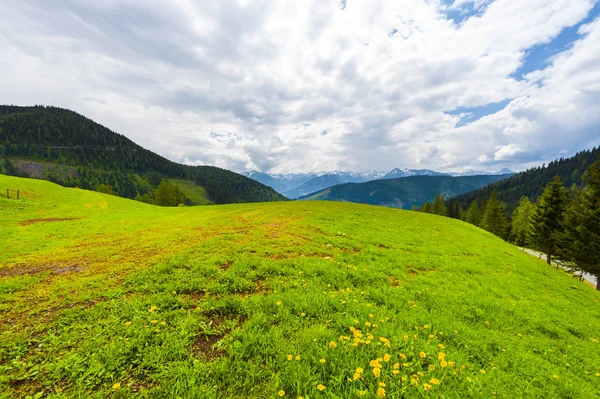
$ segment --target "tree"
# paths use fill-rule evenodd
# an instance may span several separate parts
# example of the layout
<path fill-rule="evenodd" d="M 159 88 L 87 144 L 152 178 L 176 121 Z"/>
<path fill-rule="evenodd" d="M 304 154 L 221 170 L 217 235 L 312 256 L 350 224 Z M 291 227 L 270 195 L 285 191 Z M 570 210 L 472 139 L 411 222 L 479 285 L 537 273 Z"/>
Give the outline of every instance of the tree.
<path fill-rule="evenodd" d="M 115 193 L 112 186 L 107 184 L 100 184 L 96 187 L 96 191 L 100 192 L 101 193 L 112 195 L 115 195 Z"/>
<path fill-rule="evenodd" d="M 172 184 L 165 180 L 163 180 L 159 185 L 156 190 L 155 197 L 155 201 L 156 205 L 165 206 L 177 206 L 186 202 L 186 198 L 184 194 L 178 186 L 174 184 Z"/>
<path fill-rule="evenodd" d="M 506 215 L 505 207 L 501 202 L 497 200 L 495 191 L 493 191 L 490 198 L 486 203 L 483 214 L 482 227 L 486 230 L 504 239 L 506 235 L 508 227 L 508 221 Z"/>
<path fill-rule="evenodd" d="M 464 213 L 464 221 L 466 222 L 474 225 L 479 226 L 481 221 L 481 211 L 478 203 L 475 199 L 470 205 L 466 211 Z"/>
<path fill-rule="evenodd" d="M 433 204 L 432 209 L 432 213 L 437 215 L 446 216 L 447 216 L 447 210 L 445 205 L 443 196 L 441 194 L 437 193 L 436 193 Z"/>
<path fill-rule="evenodd" d="M 418 207 L 415 205 L 413 205 L 411 210 L 414 211 L 419 211 Z"/>
<path fill-rule="evenodd" d="M 455 212 L 456 212 L 456 209 L 453 197 L 448 200 L 447 207 L 447 216 L 451 218 L 458 218 L 458 217 Z"/>
<path fill-rule="evenodd" d="M 558 176 L 555 176 L 551 182 L 546 187 L 536 203 L 530 221 L 530 240 L 533 245 L 547 254 L 547 263 L 551 264 L 553 255 L 555 253 L 558 236 L 562 232 L 564 216 L 568 202 L 568 192 L 564 187 Z"/>
<path fill-rule="evenodd" d="M 576 193 L 568 208 L 565 216 L 563 233 L 559 235 L 558 248 L 558 253 L 561 258 L 574 263 L 577 269 L 595 275 L 597 279 L 596 289 L 600 291 L 600 159 L 586 170 L 584 177 L 586 184 L 585 189 Z"/>
<path fill-rule="evenodd" d="M 426 213 L 432 213 L 432 207 L 430 203 L 428 202 L 427 202 L 421 207 L 420 211 Z"/>
<path fill-rule="evenodd" d="M 527 196 L 521 197 L 521 199 L 518 207 L 512 212 L 512 229 L 511 233 L 514 244 L 520 246 L 528 246 L 528 239 L 530 231 L 530 220 L 534 207 Z"/>

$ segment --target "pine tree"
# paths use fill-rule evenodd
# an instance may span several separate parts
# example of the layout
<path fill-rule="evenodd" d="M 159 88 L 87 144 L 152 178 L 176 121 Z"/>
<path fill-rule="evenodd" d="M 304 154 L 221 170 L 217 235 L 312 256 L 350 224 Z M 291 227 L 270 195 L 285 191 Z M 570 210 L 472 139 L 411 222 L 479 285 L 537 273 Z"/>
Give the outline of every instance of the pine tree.
<path fill-rule="evenodd" d="M 456 210 L 454 200 L 455 199 L 451 198 L 448 200 L 447 207 L 447 216 L 451 218 L 457 218 L 455 211 Z"/>
<path fill-rule="evenodd" d="M 479 226 L 481 221 L 481 211 L 478 203 L 475 199 L 470 205 L 466 211 L 464 213 L 464 221 L 466 222 L 474 225 Z"/>
<path fill-rule="evenodd" d="M 482 223 L 482 227 L 486 230 L 504 239 L 506 236 L 508 226 L 508 222 L 504 205 L 499 201 L 497 200 L 495 191 L 493 191 L 490 198 L 486 203 L 484 210 Z"/>
<path fill-rule="evenodd" d="M 430 203 L 428 202 L 427 202 L 421 207 L 420 211 L 426 213 L 432 213 L 432 207 Z"/>
<path fill-rule="evenodd" d="M 564 259 L 575 263 L 576 269 L 595 275 L 597 279 L 596 289 L 600 291 L 600 159 L 586 170 L 584 179 L 587 185 L 584 190 L 576 193 L 565 215 L 564 232 L 559 236 L 558 247 L 558 254 Z"/>
<path fill-rule="evenodd" d="M 447 216 L 447 211 L 446 207 L 444 203 L 444 200 L 442 195 L 438 193 L 436 193 L 432 207 L 432 213 L 437 215 L 446 216 Z"/>
<path fill-rule="evenodd" d="M 418 207 L 415 205 L 413 205 L 411 209 L 413 211 L 419 211 Z"/>
<path fill-rule="evenodd" d="M 528 239 L 530 231 L 530 220 L 534 207 L 527 196 L 521 197 L 521 199 L 518 207 L 512 212 L 512 229 L 511 233 L 513 242 L 519 246 L 528 246 Z"/>
<path fill-rule="evenodd" d="M 553 256 L 556 250 L 556 243 L 559 235 L 563 229 L 563 224 L 564 216 L 568 202 L 568 192 L 564 187 L 559 178 L 556 176 L 546 187 L 536 203 L 530 221 L 530 240 L 533 245 L 547 254 L 547 263 L 551 264 Z"/>

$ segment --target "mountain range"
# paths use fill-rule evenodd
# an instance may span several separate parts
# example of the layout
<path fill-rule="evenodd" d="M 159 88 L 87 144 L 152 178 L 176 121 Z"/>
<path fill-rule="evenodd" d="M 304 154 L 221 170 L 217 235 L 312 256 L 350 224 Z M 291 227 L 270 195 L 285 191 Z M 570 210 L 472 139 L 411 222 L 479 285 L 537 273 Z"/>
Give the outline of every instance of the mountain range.
<path fill-rule="evenodd" d="M 444 198 L 449 198 L 472 191 L 512 176 L 511 174 L 498 175 L 494 174 L 487 175 L 463 176 L 433 175 L 419 175 L 396 178 L 374 180 L 362 183 L 348 183 L 336 185 L 303 197 L 300 200 L 335 200 L 406 209 L 410 209 L 414 206 L 419 207 L 434 198 L 437 193 L 441 194 Z"/>
<path fill-rule="evenodd" d="M 374 180 L 391 179 L 415 176 L 451 176 L 455 177 L 464 176 L 479 176 L 490 175 L 494 176 L 515 174 L 515 172 L 506 168 L 496 172 L 492 172 L 472 169 L 462 172 L 440 172 L 428 169 L 420 169 L 396 168 L 388 172 L 382 171 L 354 172 L 338 171 L 311 173 L 279 174 L 273 174 L 262 172 L 253 171 L 241 173 L 244 175 L 274 189 L 288 198 L 295 199 L 320 191 L 332 186 L 347 183 L 362 183 Z"/>

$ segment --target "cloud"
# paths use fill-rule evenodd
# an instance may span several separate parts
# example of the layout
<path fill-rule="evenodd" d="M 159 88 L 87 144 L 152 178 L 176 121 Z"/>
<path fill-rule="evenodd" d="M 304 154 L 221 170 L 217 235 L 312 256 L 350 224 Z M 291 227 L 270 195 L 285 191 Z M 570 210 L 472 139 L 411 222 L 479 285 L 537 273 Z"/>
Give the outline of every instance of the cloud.
<path fill-rule="evenodd" d="M 15 2 L 0 13 L 0 47 L 5 61 L 0 64 L 0 103 L 57 105 L 73 109 L 173 160 L 194 164 L 213 164 L 239 171 L 253 169 L 277 172 L 293 172 L 340 169 L 367 170 L 400 167 L 451 169 L 510 167 L 519 169 L 600 144 L 598 104 L 600 99 L 600 25 L 596 0 L 425 0 L 319 1 L 266 0 L 257 2 L 237 0 L 208 1 L 126 0 L 88 1 L 62 0 L 55 2 Z M 511 76 L 522 67 L 532 47 L 549 43 L 566 28 L 579 26 L 573 42 L 553 53 L 553 58 L 518 81 Z"/>

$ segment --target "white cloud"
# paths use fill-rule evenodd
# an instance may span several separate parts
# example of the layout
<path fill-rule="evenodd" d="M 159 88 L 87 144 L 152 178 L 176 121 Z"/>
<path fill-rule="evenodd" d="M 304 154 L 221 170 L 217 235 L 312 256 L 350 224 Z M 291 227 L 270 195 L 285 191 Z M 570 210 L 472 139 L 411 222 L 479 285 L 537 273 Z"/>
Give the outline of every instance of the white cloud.
<path fill-rule="evenodd" d="M 338 1 L 216 1 L 212 2 L 115 0 L 100 2 L 65 0 L 51 3 L 23 1 L 4 8 L 0 18 L 0 47 L 5 61 L 0 64 L 0 103 L 49 104 L 72 108 L 170 158 L 192 164 L 209 163 L 238 170 L 255 168 L 282 172 L 337 169 L 390 169 L 397 166 L 451 169 L 504 166 L 516 168 L 550 159 L 561 151 L 572 152 L 599 143 L 597 106 L 600 95 L 600 24 L 597 20 L 579 29 L 582 38 L 570 49 L 553 58 L 551 66 L 518 81 L 509 76 L 523 63 L 527 48 L 548 42 L 565 28 L 584 20 L 596 0 L 457 0 L 452 7 L 480 10 L 458 25 L 447 19 L 442 1 L 410 0 L 347 1 L 344 9 Z M 465 126 L 457 127 L 460 117 L 444 113 L 460 107 L 474 107 L 514 98 L 505 109 Z"/>

